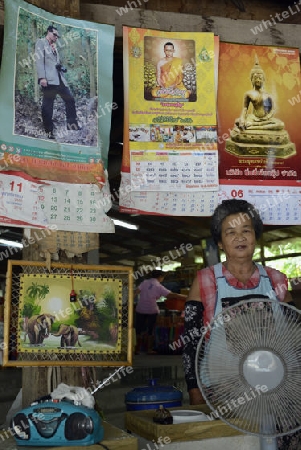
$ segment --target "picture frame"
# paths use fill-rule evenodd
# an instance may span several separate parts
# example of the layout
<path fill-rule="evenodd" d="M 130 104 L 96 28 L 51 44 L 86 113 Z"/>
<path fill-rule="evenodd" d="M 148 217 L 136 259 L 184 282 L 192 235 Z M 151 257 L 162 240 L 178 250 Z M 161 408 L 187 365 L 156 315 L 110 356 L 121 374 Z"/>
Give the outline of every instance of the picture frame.
<path fill-rule="evenodd" d="M 133 342 L 133 268 L 123 266 L 77 265 L 54 263 L 48 266 L 43 262 L 8 260 L 5 299 L 3 357 L 3 366 L 132 366 Z"/>

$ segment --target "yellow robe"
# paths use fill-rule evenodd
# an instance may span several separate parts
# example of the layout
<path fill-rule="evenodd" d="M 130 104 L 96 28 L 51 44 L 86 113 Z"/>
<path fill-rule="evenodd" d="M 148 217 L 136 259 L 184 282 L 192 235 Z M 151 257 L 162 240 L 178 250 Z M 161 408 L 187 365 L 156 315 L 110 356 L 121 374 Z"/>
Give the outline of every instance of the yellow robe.
<path fill-rule="evenodd" d="M 172 60 L 168 61 L 160 67 L 160 77 L 161 83 L 163 87 L 159 86 L 155 87 L 152 91 L 152 96 L 162 98 L 175 98 L 180 99 L 189 97 L 189 91 L 185 87 L 183 83 L 183 67 L 181 58 L 174 57 Z"/>

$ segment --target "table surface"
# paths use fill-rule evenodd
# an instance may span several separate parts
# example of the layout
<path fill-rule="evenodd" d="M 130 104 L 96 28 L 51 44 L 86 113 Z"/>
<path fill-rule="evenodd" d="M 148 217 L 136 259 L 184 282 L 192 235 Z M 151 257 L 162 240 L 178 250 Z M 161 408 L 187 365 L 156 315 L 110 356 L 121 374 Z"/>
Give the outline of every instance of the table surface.
<path fill-rule="evenodd" d="M 219 419 L 205 421 L 203 422 L 191 422 L 168 425 L 162 425 L 153 422 L 153 417 L 156 410 L 142 410 L 140 411 L 134 411 L 126 412 L 125 417 L 125 428 L 131 432 L 148 440 L 156 440 L 161 436 L 169 436 L 172 442 L 191 441 L 235 436 L 242 435 L 239 431 L 231 427 Z M 168 408 L 170 411 L 175 410 L 194 410 L 201 411 L 208 415 L 212 412 L 207 405 L 201 405 L 199 406 L 189 406 L 174 408 Z"/>
<path fill-rule="evenodd" d="M 104 439 L 100 442 L 109 448 L 109 450 L 138 450 L 138 439 L 134 437 L 122 430 L 104 421 L 103 423 L 104 429 Z M 8 431 L 4 429 L 0 431 L 0 449 L 11 450 L 30 449 L 34 448 L 36 450 L 59 450 L 79 450 L 85 448 L 92 450 L 101 450 L 101 446 L 97 444 L 89 446 L 75 446 L 53 447 L 48 446 L 40 447 L 30 445 L 28 446 L 18 446 L 15 440 Z"/>

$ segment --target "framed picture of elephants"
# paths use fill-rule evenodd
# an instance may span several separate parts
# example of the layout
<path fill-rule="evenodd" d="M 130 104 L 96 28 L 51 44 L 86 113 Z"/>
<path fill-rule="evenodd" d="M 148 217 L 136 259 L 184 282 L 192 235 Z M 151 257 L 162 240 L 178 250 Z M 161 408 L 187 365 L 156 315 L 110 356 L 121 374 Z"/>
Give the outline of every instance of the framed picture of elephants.
<path fill-rule="evenodd" d="M 5 301 L 5 321 L 3 351 L 3 365 L 12 366 L 108 366 L 131 365 L 132 361 L 133 300 L 133 275 L 131 267 L 53 264 L 49 268 L 42 262 L 16 261 L 8 261 L 8 268 Z"/>

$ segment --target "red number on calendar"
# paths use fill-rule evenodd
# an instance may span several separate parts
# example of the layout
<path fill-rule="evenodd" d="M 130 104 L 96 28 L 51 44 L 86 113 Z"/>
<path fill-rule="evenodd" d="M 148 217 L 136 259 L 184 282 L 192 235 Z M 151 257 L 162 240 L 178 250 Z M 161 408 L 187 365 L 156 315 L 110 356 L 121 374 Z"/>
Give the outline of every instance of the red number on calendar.
<path fill-rule="evenodd" d="M 17 185 L 16 183 L 16 187 L 17 187 L 19 192 L 23 191 L 22 190 L 22 183 L 18 183 Z M 11 191 L 13 191 L 15 186 L 15 182 L 13 180 L 11 183 L 10 181 Z"/>
<path fill-rule="evenodd" d="M 231 196 L 234 198 L 239 197 L 237 198 L 242 198 L 243 196 L 243 190 L 240 189 L 240 190 L 233 189 L 231 192 Z"/>

